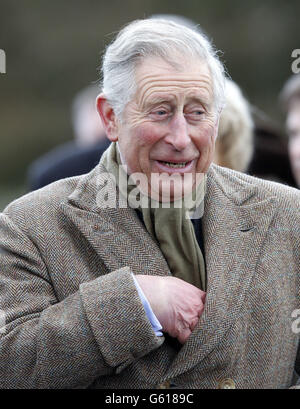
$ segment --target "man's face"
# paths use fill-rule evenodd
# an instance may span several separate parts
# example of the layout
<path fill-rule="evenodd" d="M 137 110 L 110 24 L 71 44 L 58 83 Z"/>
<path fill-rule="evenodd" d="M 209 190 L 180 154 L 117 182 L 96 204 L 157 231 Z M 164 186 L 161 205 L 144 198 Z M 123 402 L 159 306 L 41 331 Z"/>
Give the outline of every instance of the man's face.
<path fill-rule="evenodd" d="M 118 125 L 117 136 L 122 157 L 128 169 L 129 174 L 140 172 L 146 175 L 148 179 L 148 187 L 150 187 L 151 174 L 155 173 L 180 174 L 182 181 L 184 173 L 190 173 L 195 177 L 196 173 L 206 173 L 213 159 L 215 137 L 217 130 L 218 118 L 213 109 L 213 93 L 209 70 L 206 64 L 198 60 L 193 62 L 183 63 L 183 70 L 177 70 L 160 58 L 146 58 L 136 70 L 137 91 L 132 101 L 127 104 L 123 113 L 123 121 Z"/>
<path fill-rule="evenodd" d="M 287 120 L 287 131 L 289 136 L 289 140 L 288 147 L 290 160 L 292 169 L 297 184 L 300 188 L 300 99 L 298 98 L 291 102 L 288 113 Z"/>

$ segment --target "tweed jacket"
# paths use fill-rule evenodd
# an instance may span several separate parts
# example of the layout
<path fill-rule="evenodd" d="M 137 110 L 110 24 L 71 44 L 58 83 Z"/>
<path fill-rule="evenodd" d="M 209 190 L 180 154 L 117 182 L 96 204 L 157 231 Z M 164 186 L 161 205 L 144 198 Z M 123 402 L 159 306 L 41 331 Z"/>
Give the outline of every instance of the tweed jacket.
<path fill-rule="evenodd" d="M 261 180 L 214 165 L 209 169 L 204 214 L 202 223 L 207 271 L 207 294 L 204 312 L 188 340 L 179 351 L 173 348 L 167 337 L 157 337 L 151 327 L 135 287 L 131 274 L 169 275 L 169 269 L 157 243 L 150 237 L 134 210 L 128 208 L 99 206 L 100 196 L 115 191 L 109 183 L 101 183 L 104 169 L 101 163 L 87 175 L 61 180 L 21 198 L 10 204 L 0 216 L 0 308 L 6 324 L 0 328 L 0 388 L 154 388 L 167 381 L 179 388 L 218 388 L 224 379 L 230 379 L 237 388 L 291 388 L 299 341 L 300 324 L 297 326 L 297 311 L 300 307 L 299 297 L 300 265 L 300 192 L 276 183 Z"/>

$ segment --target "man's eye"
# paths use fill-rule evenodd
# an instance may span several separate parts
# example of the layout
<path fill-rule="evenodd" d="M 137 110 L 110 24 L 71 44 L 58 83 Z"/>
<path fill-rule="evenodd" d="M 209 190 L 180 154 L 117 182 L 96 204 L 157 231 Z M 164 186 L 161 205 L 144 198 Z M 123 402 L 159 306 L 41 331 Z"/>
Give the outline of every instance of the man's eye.
<path fill-rule="evenodd" d="M 163 120 L 169 117 L 169 111 L 164 109 L 159 109 L 157 110 L 153 110 L 151 113 L 152 118 L 156 120 Z"/>
<path fill-rule="evenodd" d="M 188 112 L 187 111 L 186 116 L 191 118 L 192 119 L 200 119 L 204 113 L 204 111 L 200 110 L 196 110 L 194 111 Z"/>
<path fill-rule="evenodd" d="M 162 116 L 167 114 L 167 111 L 163 110 L 157 110 L 159 111 L 155 111 L 154 113 L 159 116 Z"/>

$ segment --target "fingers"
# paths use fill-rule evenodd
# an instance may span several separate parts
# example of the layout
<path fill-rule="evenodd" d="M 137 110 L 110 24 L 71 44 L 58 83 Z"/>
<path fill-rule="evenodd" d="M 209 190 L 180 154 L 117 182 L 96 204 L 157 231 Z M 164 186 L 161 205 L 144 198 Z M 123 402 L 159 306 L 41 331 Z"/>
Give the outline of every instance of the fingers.
<path fill-rule="evenodd" d="M 190 323 L 190 330 L 193 331 L 197 324 L 199 320 L 199 319 L 200 318 L 196 317 L 192 319 Z"/>
<path fill-rule="evenodd" d="M 192 332 L 190 328 L 186 328 L 182 330 L 181 331 L 178 335 L 177 338 L 180 343 L 183 344 L 185 343 L 191 334 L 191 332 Z"/>
<path fill-rule="evenodd" d="M 199 320 L 198 316 L 194 316 L 193 318 L 187 317 L 183 318 L 182 316 L 180 320 L 177 321 L 177 322 L 174 329 L 174 333 L 169 335 L 177 338 L 180 343 L 184 344 L 187 340 L 196 326 Z"/>
<path fill-rule="evenodd" d="M 170 335 L 177 338 L 182 344 L 186 342 L 188 338 L 194 330 L 197 325 L 202 314 L 204 310 L 204 306 L 206 295 L 206 293 L 193 286 L 188 285 L 187 286 L 185 282 L 181 287 L 181 291 L 177 293 L 177 297 L 172 300 L 173 306 L 176 305 L 173 324 L 173 336 L 171 333 Z"/>
<path fill-rule="evenodd" d="M 201 291 L 201 295 L 200 296 L 203 303 L 204 305 L 206 298 L 206 292 L 205 292 L 201 290 L 199 291 Z"/>
<path fill-rule="evenodd" d="M 204 304 L 201 305 L 201 307 L 200 305 L 197 312 L 198 318 L 200 318 L 204 310 Z"/>
<path fill-rule="evenodd" d="M 185 343 L 191 333 L 195 328 L 203 312 L 206 295 L 205 292 L 190 284 L 180 279 L 173 277 L 162 277 L 142 275 L 136 275 L 136 278 L 146 297 L 153 311 L 163 328 L 163 331 L 176 338 L 182 343 Z"/>

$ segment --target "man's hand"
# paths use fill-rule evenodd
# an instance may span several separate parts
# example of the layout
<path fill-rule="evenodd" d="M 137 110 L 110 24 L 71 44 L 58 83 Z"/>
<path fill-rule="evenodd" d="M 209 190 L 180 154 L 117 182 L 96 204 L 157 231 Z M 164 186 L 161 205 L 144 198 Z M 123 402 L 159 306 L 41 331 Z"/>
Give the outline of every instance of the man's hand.
<path fill-rule="evenodd" d="M 184 344 L 195 327 L 204 309 L 204 306 L 206 293 L 194 286 L 180 279 L 173 277 L 165 277 L 146 275 L 136 275 L 135 277 L 149 302 L 153 311 L 163 328 L 163 331 L 168 333 L 171 336 L 177 338 L 180 343 Z"/>

